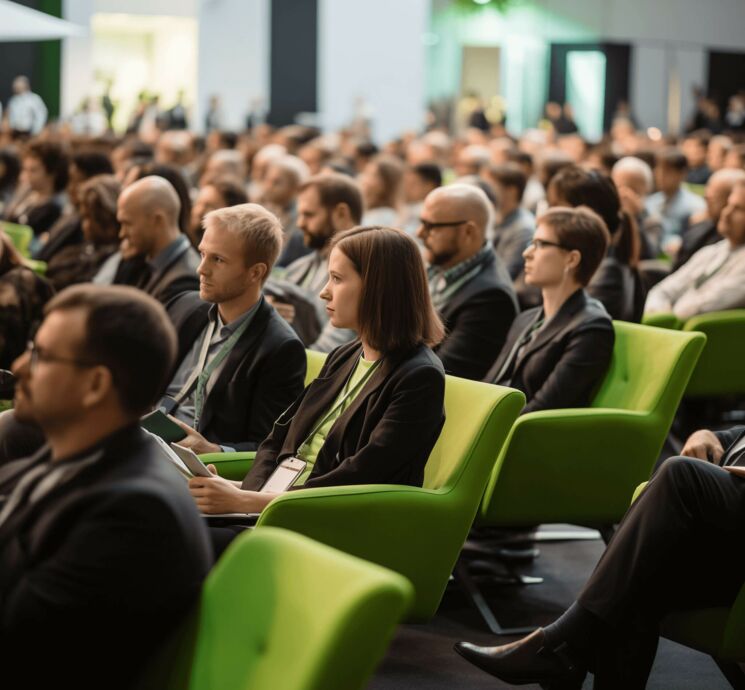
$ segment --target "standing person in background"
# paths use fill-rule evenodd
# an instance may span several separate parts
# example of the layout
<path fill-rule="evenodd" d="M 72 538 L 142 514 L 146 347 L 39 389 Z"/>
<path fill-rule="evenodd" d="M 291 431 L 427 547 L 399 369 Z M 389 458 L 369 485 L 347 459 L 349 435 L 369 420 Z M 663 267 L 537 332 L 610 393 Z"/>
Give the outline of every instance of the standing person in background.
<path fill-rule="evenodd" d="M 8 102 L 6 118 L 14 138 L 25 138 L 39 134 L 47 122 L 48 112 L 46 106 L 39 95 L 31 91 L 29 79 L 25 76 L 17 76 L 13 82 L 13 95 Z"/>

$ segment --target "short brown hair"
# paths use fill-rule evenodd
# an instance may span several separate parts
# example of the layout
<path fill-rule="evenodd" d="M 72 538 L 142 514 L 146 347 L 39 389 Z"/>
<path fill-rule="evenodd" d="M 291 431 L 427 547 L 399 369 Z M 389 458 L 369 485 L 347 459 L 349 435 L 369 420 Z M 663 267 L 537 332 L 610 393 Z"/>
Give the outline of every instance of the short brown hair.
<path fill-rule="evenodd" d="M 500 165 L 489 165 L 486 169 L 488 176 L 499 185 L 503 187 L 511 187 L 517 189 L 517 200 L 521 202 L 527 183 L 527 177 L 523 170 L 515 163 L 509 163 Z"/>
<path fill-rule="evenodd" d="M 540 217 L 537 222 L 548 225 L 556 234 L 560 245 L 566 249 L 579 251 L 581 255 L 580 263 L 575 270 L 575 277 L 582 286 L 587 286 L 606 254 L 610 239 L 610 235 L 604 222 L 599 215 L 586 206 L 573 208 L 556 207 L 550 209 Z"/>
<path fill-rule="evenodd" d="M 85 206 L 85 213 L 80 215 L 89 216 L 96 223 L 103 235 L 93 239 L 100 243 L 112 243 L 117 241 L 119 230 L 119 223 L 117 219 L 117 202 L 122 187 L 115 175 L 97 175 L 82 183 L 79 192 L 79 197 Z"/>
<path fill-rule="evenodd" d="M 69 173 L 69 165 L 70 159 L 65 146 L 59 141 L 43 139 L 33 139 L 27 145 L 23 153 L 24 157 L 30 157 L 38 159 L 46 171 L 53 179 L 54 192 L 60 192 L 67 186 Z"/>
<path fill-rule="evenodd" d="M 356 225 L 361 222 L 363 210 L 363 201 L 361 192 L 356 182 L 347 176 L 339 173 L 321 173 L 310 178 L 298 189 L 301 193 L 311 188 L 316 189 L 321 204 L 328 213 L 342 202 L 348 206 L 352 220 Z"/>
<path fill-rule="evenodd" d="M 281 223 L 274 214 L 258 204 L 248 203 L 223 208 L 212 211 L 206 215 L 203 221 L 203 226 L 206 230 L 208 223 L 216 222 L 229 231 L 240 236 L 244 243 L 245 253 L 244 257 L 247 267 L 262 262 L 268 267 L 263 280 L 267 279 L 282 249 L 283 239 L 283 233 Z"/>
<path fill-rule="evenodd" d="M 375 157 L 371 162 L 376 168 L 382 183 L 382 191 L 380 197 L 377 201 L 378 207 L 397 207 L 405 167 L 399 159 L 392 156 L 383 154 Z"/>
<path fill-rule="evenodd" d="M 359 226 L 338 234 L 332 241 L 332 248 L 338 248 L 352 263 L 363 280 L 358 313 L 359 333 L 374 349 L 384 353 L 409 350 L 421 343 L 432 347 L 444 338 L 443 324 L 432 306 L 426 272 L 418 245 L 405 233 L 394 228 L 375 226 Z"/>
<path fill-rule="evenodd" d="M 162 305 L 147 294 L 133 287 L 123 286 L 76 285 L 65 289 L 49 301 L 45 308 L 45 315 L 58 311 L 81 309 L 86 312 L 86 333 L 78 354 L 82 359 L 97 363 L 109 369 L 123 410 L 138 416 L 148 410 L 162 395 L 168 382 L 175 361 L 177 348 L 176 333 Z"/>

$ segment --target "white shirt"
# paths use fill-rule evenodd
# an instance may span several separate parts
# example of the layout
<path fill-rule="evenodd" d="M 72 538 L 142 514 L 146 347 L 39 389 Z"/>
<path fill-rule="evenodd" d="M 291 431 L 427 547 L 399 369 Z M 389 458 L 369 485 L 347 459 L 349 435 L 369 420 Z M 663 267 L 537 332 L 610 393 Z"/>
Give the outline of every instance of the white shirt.
<path fill-rule="evenodd" d="M 648 293 L 645 306 L 645 314 L 671 312 L 682 321 L 701 313 L 745 307 L 745 244 L 733 247 L 728 240 L 723 240 L 713 245 L 705 246 L 697 252 L 681 267 L 652 288 Z M 711 275 L 705 281 L 696 286 L 706 275 Z"/>
<path fill-rule="evenodd" d="M 26 132 L 30 132 L 35 135 L 41 131 L 46 122 L 48 113 L 47 108 L 39 95 L 28 91 L 20 94 L 16 94 L 9 100 L 7 109 L 8 123 L 12 129 Z"/>

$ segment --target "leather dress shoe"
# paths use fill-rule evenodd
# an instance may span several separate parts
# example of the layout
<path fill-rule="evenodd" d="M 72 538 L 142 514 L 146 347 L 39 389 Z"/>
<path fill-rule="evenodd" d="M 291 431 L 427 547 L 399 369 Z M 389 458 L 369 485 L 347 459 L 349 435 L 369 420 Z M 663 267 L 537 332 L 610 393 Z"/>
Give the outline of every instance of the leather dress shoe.
<path fill-rule="evenodd" d="M 544 633 L 542 629 L 538 629 L 526 637 L 515 642 L 495 647 L 482 647 L 465 642 L 457 642 L 453 648 L 467 660 L 479 668 L 510 684 L 517 685 L 538 683 L 545 687 L 560 688 L 580 687 L 587 671 L 567 654 L 565 644 L 553 651 L 545 646 Z"/>

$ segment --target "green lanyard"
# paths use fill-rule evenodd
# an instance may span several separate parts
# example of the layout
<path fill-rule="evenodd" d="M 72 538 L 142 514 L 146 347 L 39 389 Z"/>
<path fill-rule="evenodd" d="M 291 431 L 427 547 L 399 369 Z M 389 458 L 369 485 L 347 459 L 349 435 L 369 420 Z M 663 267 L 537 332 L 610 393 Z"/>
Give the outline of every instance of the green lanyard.
<path fill-rule="evenodd" d="M 249 325 L 250 319 L 243 322 L 231 335 L 212 359 L 205 365 L 208 351 L 215 328 L 215 321 L 211 321 L 206 334 L 197 368 L 190 379 L 179 394 L 184 393 L 183 399 L 196 380 L 196 387 L 194 401 L 194 428 L 197 428 L 203 407 L 207 384 L 212 374 L 228 355 Z"/>
<path fill-rule="evenodd" d="M 314 426 L 311 431 L 300 446 L 296 454 L 300 459 L 304 459 L 303 455 L 303 451 L 308 449 L 308 445 L 312 438 L 327 421 L 333 417 L 338 410 L 342 409 L 346 402 L 352 398 L 365 384 L 371 376 L 379 364 L 380 360 L 376 360 L 355 385 L 351 389 L 346 390 L 354 374 L 355 370 L 354 368 L 349 378 L 345 384 L 342 396 L 333 406 Z"/>

